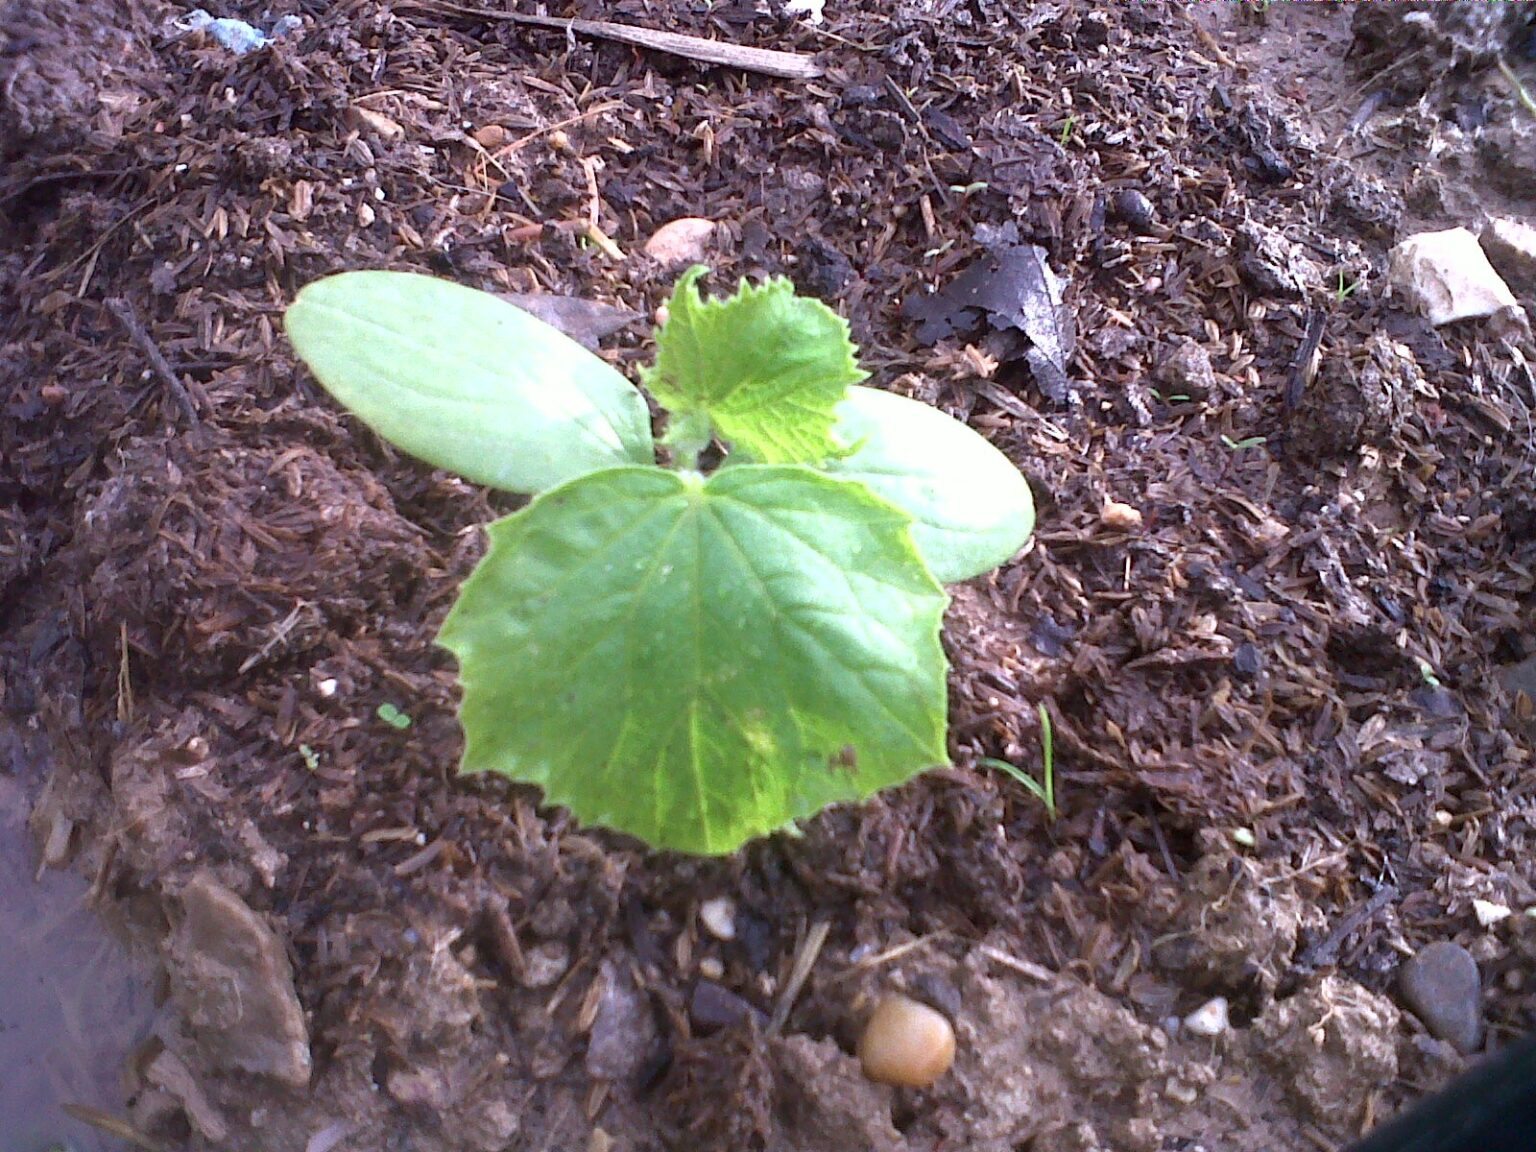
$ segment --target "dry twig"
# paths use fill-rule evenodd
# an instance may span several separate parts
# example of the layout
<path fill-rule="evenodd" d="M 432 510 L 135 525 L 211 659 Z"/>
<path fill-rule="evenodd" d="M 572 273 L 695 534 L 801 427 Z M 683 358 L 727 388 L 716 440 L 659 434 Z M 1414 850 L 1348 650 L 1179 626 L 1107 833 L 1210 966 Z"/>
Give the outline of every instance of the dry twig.
<path fill-rule="evenodd" d="M 119 322 L 134 343 L 144 355 L 154 373 L 167 387 L 181 408 L 191 426 L 196 427 L 201 421 L 196 407 L 185 385 L 173 370 L 160 350 L 138 319 L 131 305 L 125 298 L 114 297 L 105 301 L 105 306 Z"/>
<path fill-rule="evenodd" d="M 825 73 L 813 59 L 799 54 L 737 45 L 714 40 L 605 21 L 570 19 L 482 9 L 434 0 L 409 0 L 395 8 L 551 29 L 630 44 L 695 60 L 790 79 L 814 79 Z"/>

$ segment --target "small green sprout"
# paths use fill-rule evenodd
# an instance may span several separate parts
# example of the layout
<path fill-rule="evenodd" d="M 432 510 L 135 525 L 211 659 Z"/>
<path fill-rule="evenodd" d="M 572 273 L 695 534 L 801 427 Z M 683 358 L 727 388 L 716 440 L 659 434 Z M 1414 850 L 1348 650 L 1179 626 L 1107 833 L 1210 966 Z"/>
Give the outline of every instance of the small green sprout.
<path fill-rule="evenodd" d="M 1433 664 L 1421 657 L 1416 657 L 1416 662 L 1422 678 L 1426 685 L 1433 688 L 1442 688 L 1442 683 L 1434 671 Z"/>
<path fill-rule="evenodd" d="M 412 723 L 411 717 L 392 703 L 386 702 L 379 705 L 376 711 L 377 717 L 392 728 L 402 731 L 408 729 Z"/>
<path fill-rule="evenodd" d="M 1042 702 L 1037 707 L 1041 725 L 1042 755 L 1042 778 L 1038 781 L 1018 766 L 1003 760 L 994 758 L 980 758 L 977 763 L 1003 772 L 1020 784 L 1043 804 L 1050 820 L 1054 822 L 1059 815 L 1055 794 L 1053 734 L 1052 723 L 1048 709 Z"/>
<path fill-rule="evenodd" d="M 1512 86 L 1519 100 L 1532 115 L 1536 117 L 1536 101 L 1501 55 L 1497 59 L 1497 65 L 1501 73 Z"/>
<path fill-rule="evenodd" d="M 298 750 L 308 770 L 312 772 L 318 770 L 321 760 L 319 753 L 306 743 L 300 743 Z"/>
<path fill-rule="evenodd" d="M 1359 278 L 1347 278 L 1345 271 L 1341 269 L 1337 274 L 1337 283 L 1333 293 L 1336 304 L 1341 304 L 1347 301 L 1358 289 L 1361 282 Z"/>
<path fill-rule="evenodd" d="M 1077 118 L 1075 114 L 1068 114 L 1064 121 L 1062 121 L 1058 138 L 1059 146 L 1064 149 L 1068 146 L 1073 136 L 1077 123 Z"/>
<path fill-rule="evenodd" d="M 1249 448 L 1262 446 L 1267 443 L 1267 436 L 1253 436 L 1235 440 L 1227 434 L 1222 434 L 1220 438 L 1223 444 L 1229 449 L 1235 451 Z"/>
<path fill-rule="evenodd" d="M 859 800 L 946 761 L 947 667 L 940 639 L 946 584 L 975 577 L 1005 562 L 1028 540 L 1035 519 L 1029 486 L 1016 467 L 975 431 L 922 403 L 865 386 L 845 321 L 780 278 L 707 301 L 696 288 L 705 268 L 692 268 L 675 287 L 643 384 L 667 419 L 658 444 L 645 395 L 605 361 L 500 298 L 428 276 L 381 272 L 345 273 L 306 286 L 284 317 L 289 338 L 322 385 L 378 434 L 412 455 L 481 484 L 533 497 L 524 508 L 487 526 L 489 550 L 465 583 L 437 638 L 459 661 L 465 743 L 461 772 L 495 771 L 544 788 L 546 801 L 664 848 L 719 855 L 836 803 Z M 389 703 L 377 715 L 399 729 L 411 719 Z"/>

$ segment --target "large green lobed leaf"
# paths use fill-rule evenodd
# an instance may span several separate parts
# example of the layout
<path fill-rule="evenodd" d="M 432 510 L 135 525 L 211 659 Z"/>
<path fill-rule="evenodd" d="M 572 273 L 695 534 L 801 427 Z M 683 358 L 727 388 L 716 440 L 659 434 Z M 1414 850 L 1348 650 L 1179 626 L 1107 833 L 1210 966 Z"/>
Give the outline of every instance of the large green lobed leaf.
<path fill-rule="evenodd" d="M 579 819 L 629 832 L 657 846 L 698 853 L 724 853 L 834 802 L 858 800 L 945 760 L 946 680 L 939 631 L 946 598 L 913 548 L 905 515 L 860 486 L 796 466 L 742 465 L 709 476 L 639 468 L 612 469 L 569 482 L 489 527 L 490 551 L 465 586 L 438 639 L 461 662 L 464 771 L 496 770 L 543 787 L 549 802 L 568 806 Z"/>
<path fill-rule="evenodd" d="M 856 364 L 847 323 L 818 300 L 796 296 L 791 282 L 778 277 L 756 287 L 743 280 L 735 296 L 703 301 L 696 284 L 705 269 L 695 266 L 679 280 L 668 306 L 668 319 L 657 335 L 657 363 L 643 374 L 646 385 L 656 399 L 687 432 L 684 440 L 712 430 L 740 456 L 758 463 L 816 463 L 838 450 L 832 435 L 836 406 L 851 385 L 867 376 Z"/>
<path fill-rule="evenodd" d="M 335 275 L 307 285 L 286 312 L 284 325 L 295 347 L 322 385 L 340 402 L 384 438 L 417 458 L 495 488 L 532 494 L 596 469 L 655 463 L 648 410 L 641 393 L 618 372 L 560 332 L 497 297 L 447 281 L 416 274 L 369 271 Z"/>
<path fill-rule="evenodd" d="M 831 474 L 860 482 L 913 517 L 912 536 L 937 580 L 950 584 L 987 572 L 1008 560 L 1028 539 L 1034 527 L 1034 504 L 1027 480 L 1003 454 L 972 429 L 927 404 L 866 387 L 852 387 L 839 409 L 838 437 L 854 451 L 828 460 L 824 468 Z"/>

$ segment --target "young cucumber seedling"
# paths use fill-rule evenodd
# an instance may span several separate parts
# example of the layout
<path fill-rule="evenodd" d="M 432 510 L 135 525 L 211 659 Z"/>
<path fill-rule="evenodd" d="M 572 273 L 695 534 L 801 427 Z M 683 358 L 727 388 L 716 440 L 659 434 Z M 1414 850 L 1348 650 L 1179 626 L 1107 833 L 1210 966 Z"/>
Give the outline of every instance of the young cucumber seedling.
<path fill-rule="evenodd" d="M 549 802 L 665 849 L 721 854 L 837 802 L 860 800 L 946 760 L 946 664 L 939 638 L 946 583 L 970 578 L 1003 563 L 1025 543 L 1034 525 L 1030 490 L 1016 467 L 976 433 L 927 405 L 863 386 L 845 321 L 780 278 L 706 302 L 694 267 L 677 283 L 644 385 L 667 416 L 661 466 L 644 395 L 603 360 L 499 297 L 422 275 L 348 272 L 306 286 L 284 317 L 289 338 L 325 389 L 381 436 L 411 454 L 479 483 L 534 497 L 525 508 L 488 525 L 489 551 L 464 585 L 437 639 L 458 658 L 462 683 L 463 771 L 496 771 L 542 787 Z M 725 455 L 708 475 L 699 462 L 712 444 Z"/>

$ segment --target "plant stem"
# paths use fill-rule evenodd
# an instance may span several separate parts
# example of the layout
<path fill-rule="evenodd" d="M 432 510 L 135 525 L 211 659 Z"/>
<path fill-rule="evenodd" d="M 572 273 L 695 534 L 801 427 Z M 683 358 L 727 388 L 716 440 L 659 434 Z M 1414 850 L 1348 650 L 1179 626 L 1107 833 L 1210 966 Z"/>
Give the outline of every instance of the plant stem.
<path fill-rule="evenodd" d="M 1043 702 L 1037 705 L 1041 726 L 1043 779 L 1044 802 L 1051 821 L 1057 818 L 1057 808 L 1055 800 L 1053 730 L 1049 712 Z"/>

